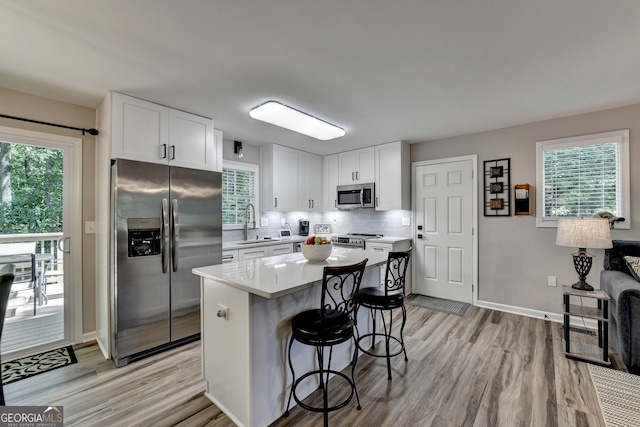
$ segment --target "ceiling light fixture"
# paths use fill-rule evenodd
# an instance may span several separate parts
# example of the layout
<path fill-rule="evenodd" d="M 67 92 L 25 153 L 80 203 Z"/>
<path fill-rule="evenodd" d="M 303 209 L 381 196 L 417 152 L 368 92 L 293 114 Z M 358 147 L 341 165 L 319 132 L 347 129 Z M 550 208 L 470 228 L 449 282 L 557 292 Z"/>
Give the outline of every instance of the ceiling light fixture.
<path fill-rule="evenodd" d="M 249 114 L 252 118 L 266 122 L 321 140 L 329 140 L 340 137 L 345 136 L 345 130 L 327 122 L 276 101 L 268 101 L 250 110 Z"/>

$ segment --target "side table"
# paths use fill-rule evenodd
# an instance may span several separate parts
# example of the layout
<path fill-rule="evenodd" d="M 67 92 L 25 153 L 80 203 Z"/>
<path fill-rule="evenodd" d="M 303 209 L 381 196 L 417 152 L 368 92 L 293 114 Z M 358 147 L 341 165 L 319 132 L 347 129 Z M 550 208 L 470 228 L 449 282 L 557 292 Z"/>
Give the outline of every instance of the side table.
<path fill-rule="evenodd" d="M 608 306 L 610 298 L 603 290 L 586 291 L 573 288 L 567 285 L 563 286 L 564 324 L 565 355 L 566 357 L 602 365 L 610 365 L 608 354 L 608 327 L 609 317 Z M 593 319 L 597 321 L 598 327 L 597 331 L 598 345 L 599 348 L 594 351 L 590 351 L 589 347 L 596 347 L 594 346 L 582 345 L 580 351 L 572 352 L 570 346 L 571 342 L 570 335 L 570 316 Z M 597 300 L 597 308 L 571 304 L 570 297 L 592 298 Z M 602 349 L 602 357 L 598 358 L 599 349 Z"/>

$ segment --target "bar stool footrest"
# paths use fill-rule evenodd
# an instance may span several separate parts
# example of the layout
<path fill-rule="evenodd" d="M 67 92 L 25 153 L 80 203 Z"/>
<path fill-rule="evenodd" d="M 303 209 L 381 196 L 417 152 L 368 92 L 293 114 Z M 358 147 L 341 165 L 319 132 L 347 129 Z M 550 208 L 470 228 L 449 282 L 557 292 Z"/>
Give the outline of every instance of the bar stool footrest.
<path fill-rule="evenodd" d="M 346 406 L 353 398 L 355 390 L 355 386 L 352 380 L 348 376 L 341 372 L 334 370 L 314 370 L 306 373 L 296 380 L 292 386 L 293 390 L 293 397 L 297 404 L 304 409 L 309 411 L 326 413 L 338 410 Z M 310 376 L 321 374 L 326 375 L 327 373 L 332 374 L 345 380 L 349 385 L 351 389 L 349 396 L 339 403 L 333 406 L 325 408 L 323 407 L 316 407 L 305 404 L 297 397 L 296 390 L 297 386 L 305 379 Z M 327 387 L 326 380 L 324 386 Z M 358 409 L 362 409 L 359 406 Z"/>
<path fill-rule="evenodd" d="M 369 333 L 361 336 L 357 341 L 357 345 L 359 350 L 366 354 L 370 356 L 377 357 L 384 357 L 382 358 L 393 357 L 399 355 L 404 352 L 404 345 L 400 339 L 392 335 L 388 336 L 390 340 L 395 341 L 400 347 L 397 351 L 388 355 L 386 353 L 382 354 L 377 354 L 373 353 L 366 349 L 361 345 L 360 341 L 373 336 L 373 333 Z M 387 335 L 379 333 L 376 333 L 375 336 L 378 336 L 386 340 Z M 383 343 L 379 343 L 384 346 L 384 341 Z M 373 347 L 369 347 L 370 350 Z"/>

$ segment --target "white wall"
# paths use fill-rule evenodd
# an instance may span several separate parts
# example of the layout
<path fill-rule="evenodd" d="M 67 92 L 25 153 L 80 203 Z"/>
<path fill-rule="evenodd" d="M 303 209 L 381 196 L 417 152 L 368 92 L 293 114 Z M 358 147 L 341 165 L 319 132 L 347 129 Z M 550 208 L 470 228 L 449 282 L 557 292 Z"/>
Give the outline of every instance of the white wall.
<path fill-rule="evenodd" d="M 560 285 L 574 283 L 577 279 L 570 255 L 575 249 L 555 246 L 556 228 L 536 228 L 535 217 L 483 217 L 483 210 L 479 208 L 479 300 L 561 314 L 562 291 Z M 536 183 L 536 158 L 535 145 L 537 141 L 630 128 L 631 207 L 630 230 L 613 230 L 612 238 L 627 240 L 640 240 L 640 188 L 637 184 L 640 176 L 640 110 L 640 104 L 636 105 L 533 123 L 480 133 L 420 143 L 411 145 L 411 162 L 474 154 L 478 154 L 478 167 L 481 172 L 484 160 L 511 158 L 511 184 Z M 591 250 L 596 256 L 587 281 L 598 289 L 604 250 Z M 547 279 L 549 275 L 557 276 L 558 288 L 547 287 Z M 478 182 L 479 203 L 483 201 L 483 181 L 481 176 Z"/>

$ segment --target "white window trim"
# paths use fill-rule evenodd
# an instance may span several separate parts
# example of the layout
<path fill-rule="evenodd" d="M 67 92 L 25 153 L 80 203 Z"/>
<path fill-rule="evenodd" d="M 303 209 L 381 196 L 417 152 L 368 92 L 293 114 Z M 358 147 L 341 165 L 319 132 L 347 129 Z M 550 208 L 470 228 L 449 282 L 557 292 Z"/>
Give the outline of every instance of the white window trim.
<path fill-rule="evenodd" d="M 567 148 L 596 143 L 600 138 L 604 142 L 612 137 L 620 137 L 621 143 L 621 175 L 622 213 L 618 215 L 627 219 L 627 221 L 615 224 L 615 229 L 630 229 L 630 182 L 629 159 L 629 129 L 615 131 L 550 140 L 536 142 L 536 184 L 538 189 L 536 196 L 536 211 L 539 213 L 536 218 L 536 227 L 557 227 L 558 220 L 555 218 L 544 217 L 544 208 L 543 204 L 544 190 L 542 167 L 544 151 L 551 148 Z"/>
<path fill-rule="evenodd" d="M 255 214 L 256 228 L 259 228 L 260 224 L 260 182 L 259 165 L 255 164 L 238 162 L 227 160 L 223 160 L 223 169 L 233 169 L 254 172 L 254 180 L 255 204 L 254 202 Z M 223 224 L 223 230 L 239 230 L 244 229 L 244 225 L 232 224 Z"/>

